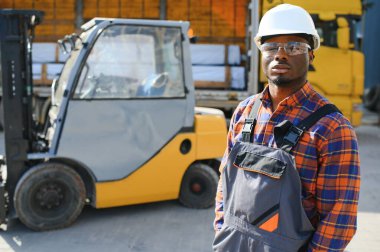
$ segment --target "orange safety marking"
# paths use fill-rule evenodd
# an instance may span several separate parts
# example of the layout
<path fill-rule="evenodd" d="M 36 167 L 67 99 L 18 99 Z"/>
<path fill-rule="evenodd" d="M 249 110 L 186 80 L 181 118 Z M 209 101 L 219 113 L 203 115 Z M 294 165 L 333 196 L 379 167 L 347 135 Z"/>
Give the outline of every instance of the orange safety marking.
<path fill-rule="evenodd" d="M 279 213 L 276 213 L 275 215 L 270 218 L 265 222 L 258 227 L 266 231 L 271 232 L 272 232 L 277 229 L 278 225 L 279 215 Z"/>

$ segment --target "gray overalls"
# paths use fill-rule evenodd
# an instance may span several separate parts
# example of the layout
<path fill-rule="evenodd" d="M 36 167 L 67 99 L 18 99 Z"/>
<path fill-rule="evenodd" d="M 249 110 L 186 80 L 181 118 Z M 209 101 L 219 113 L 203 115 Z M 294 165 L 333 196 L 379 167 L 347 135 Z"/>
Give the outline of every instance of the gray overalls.
<path fill-rule="evenodd" d="M 224 223 L 220 231 L 216 234 L 213 245 L 214 251 L 228 251 L 235 252 L 240 251 L 271 252 L 294 252 L 306 250 L 307 244 L 313 233 L 314 229 L 305 212 L 302 205 L 302 191 L 300 178 L 296 168 L 294 158 L 289 152 L 297 143 L 303 132 L 316 123 L 319 119 L 328 114 L 339 111 L 334 105 L 330 104 L 324 106 L 313 113 L 295 127 L 290 121 L 285 121 L 276 126 L 274 131 L 276 143 L 281 148 L 273 148 L 252 143 L 252 133 L 256 123 L 256 117 L 261 101 L 257 99 L 249 116 L 246 120 L 242 133 L 242 142 L 237 142 L 230 152 L 227 163 L 222 173 L 224 214 Z"/>

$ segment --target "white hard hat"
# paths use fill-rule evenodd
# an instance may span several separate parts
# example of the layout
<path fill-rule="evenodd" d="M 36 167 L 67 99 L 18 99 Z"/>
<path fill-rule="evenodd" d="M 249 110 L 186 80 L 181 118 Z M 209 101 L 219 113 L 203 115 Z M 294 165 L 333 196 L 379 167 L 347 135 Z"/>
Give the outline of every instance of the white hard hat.
<path fill-rule="evenodd" d="M 309 13 L 301 7 L 289 4 L 281 4 L 271 9 L 265 13 L 261 20 L 258 31 L 254 39 L 255 42 L 258 47 L 261 45 L 261 41 L 262 37 L 279 35 L 294 34 L 302 34 L 309 35 L 313 38 L 312 40 L 313 44 L 311 45 L 314 50 L 318 49 L 320 45 L 320 38 L 318 34 L 313 21 Z"/>

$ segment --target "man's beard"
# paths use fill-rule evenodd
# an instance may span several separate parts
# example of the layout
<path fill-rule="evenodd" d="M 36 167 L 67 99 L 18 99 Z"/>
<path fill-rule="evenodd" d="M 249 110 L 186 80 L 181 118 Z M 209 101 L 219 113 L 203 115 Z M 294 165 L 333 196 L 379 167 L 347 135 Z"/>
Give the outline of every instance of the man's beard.
<path fill-rule="evenodd" d="M 272 83 L 276 85 L 277 86 L 282 87 L 287 86 L 293 82 L 295 80 L 292 80 L 283 76 L 277 76 L 274 78 L 270 79 Z"/>
<path fill-rule="evenodd" d="M 281 75 L 273 76 L 270 79 L 267 75 L 268 80 L 275 85 L 279 87 L 285 87 L 293 85 L 297 85 L 300 83 L 304 83 L 306 79 L 307 73 L 307 71 L 303 73 L 305 74 L 301 74 L 299 77 L 293 78 L 286 77 Z"/>

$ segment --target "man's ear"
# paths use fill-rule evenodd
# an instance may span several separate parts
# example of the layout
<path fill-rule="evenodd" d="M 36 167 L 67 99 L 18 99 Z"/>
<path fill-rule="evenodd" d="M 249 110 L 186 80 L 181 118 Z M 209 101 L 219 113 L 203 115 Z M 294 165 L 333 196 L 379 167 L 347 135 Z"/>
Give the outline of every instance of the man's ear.
<path fill-rule="evenodd" d="M 309 58 L 309 64 L 312 64 L 315 57 L 314 52 L 313 50 L 310 50 L 308 54 Z"/>

